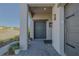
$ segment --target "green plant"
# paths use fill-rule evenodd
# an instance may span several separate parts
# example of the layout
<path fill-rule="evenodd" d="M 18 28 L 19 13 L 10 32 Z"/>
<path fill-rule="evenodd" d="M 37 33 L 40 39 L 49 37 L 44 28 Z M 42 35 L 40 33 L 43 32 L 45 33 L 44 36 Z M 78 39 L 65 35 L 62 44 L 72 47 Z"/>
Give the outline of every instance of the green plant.
<path fill-rule="evenodd" d="M 0 41 L 0 45 L 4 43 L 3 41 Z"/>
<path fill-rule="evenodd" d="M 19 41 L 19 36 L 15 36 L 15 37 L 8 39 L 10 41 Z"/>
<path fill-rule="evenodd" d="M 4 40 L 0 41 L 0 47 L 4 46 L 6 42 L 7 41 L 2 41 Z"/>
<path fill-rule="evenodd" d="M 15 53 L 15 50 L 18 49 L 19 49 L 19 41 L 18 43 L 11 45 L 11 47 L 9 49 L 9 53 L 10 55 Z"/>
<path fill-rule="evenodd" d="M 0 41 L 0 46 L 4 44 L 4 42 L 2 41 Z"/>
<path fill-rule="evenodd" d="M 19 41 L 19 36 L 15 36 L 13 39 L 15 40 L 13 41 Z"/>

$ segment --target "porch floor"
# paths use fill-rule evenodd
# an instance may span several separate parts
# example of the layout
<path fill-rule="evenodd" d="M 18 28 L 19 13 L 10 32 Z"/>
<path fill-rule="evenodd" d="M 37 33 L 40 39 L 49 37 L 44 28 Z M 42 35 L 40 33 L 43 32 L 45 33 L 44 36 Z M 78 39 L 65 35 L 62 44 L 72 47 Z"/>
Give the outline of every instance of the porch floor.
<path fill-rule="evenodd" d="M 18 53 L 17 56 L 59 56 L 59 55 L 56 51 L 52 46 L 51 44 L 46 44 L 42 41 L 44 40 L 36 40 L 29 42 L 29 45 L 28 50 L 24 51 L 20 51 L 19 55 Z"/>

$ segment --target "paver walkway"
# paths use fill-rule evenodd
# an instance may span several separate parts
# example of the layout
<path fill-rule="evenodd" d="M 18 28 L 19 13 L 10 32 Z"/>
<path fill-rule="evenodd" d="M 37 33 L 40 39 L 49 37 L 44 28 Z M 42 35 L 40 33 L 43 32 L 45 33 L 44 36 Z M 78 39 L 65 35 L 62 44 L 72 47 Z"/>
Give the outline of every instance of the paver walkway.
<path fill-rule="evenodd" d="M 59 55 L 56 51 L 52 46 L 51 44 L 46 44 L 41 40 L 33 40 L 35 41 L 31 41 L 29 46 L 28 50 L 24 51 L 19 51 L 21 52 L 17 55 L 20 56 L 59 56 Z"/>

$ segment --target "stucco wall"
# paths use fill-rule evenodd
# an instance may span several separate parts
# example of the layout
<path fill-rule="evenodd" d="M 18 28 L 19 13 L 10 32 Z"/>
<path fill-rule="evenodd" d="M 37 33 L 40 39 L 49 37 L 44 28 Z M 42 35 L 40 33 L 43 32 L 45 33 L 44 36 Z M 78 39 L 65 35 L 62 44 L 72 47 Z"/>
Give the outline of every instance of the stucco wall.
<path fill-rule="evenodd" d="M 52 44 L 56 50 L 59 54 L 64 55 L 64 8 L 62 7 L 58 7 L 56 3 L 52 10 L 52 17 L 55 13 L 56 15 L 56 19 L 55 21 L 53 16 L 52 20 L 53 19 L 52 21 L 53 23 L 52 36 L 53 44 Z"/>
<path fill-rule="evenodd" d="M 51 14 L 36 14 L 33 16 L 33 20 L 37 20 L 41 19 L 42 20 L 47 20 L 45 19 L 51 20 Z"/>
<path fill-rule="evenodd" d="M 33 37 L 34 35 L 33 23 L 32 17 L 30 12 L 28 12 L 28 21 L 29 23 L 28 24 L 30 32 L 30 38 L 35 38 Z"/>
<path fill-rule="evenodd" d="M 20 38 L 19 42 L 20 44 L 20 48 L 23 50 L 27 50 L 28 42 L 28 37 L 27 32 L 28 34 L 27 30 L 28 22 L 28 6 L 25 2 L 24 4 L 20 4 L 20 9 L 21 7 L 20 14 Z"/>
<path fill-rule="evenodd" d="M 46 22 L 48 23 L 46 24 L 47 28 L 46 26 L 47 32 L 46 30 L 47 34 L 45 35 L 47 35 L 46 39 L 47 37 L 47 40 L 52 40 L 52 27 L 49 27 L 49 23 L 53 21 L 51 20 L 50 20 Z"/>

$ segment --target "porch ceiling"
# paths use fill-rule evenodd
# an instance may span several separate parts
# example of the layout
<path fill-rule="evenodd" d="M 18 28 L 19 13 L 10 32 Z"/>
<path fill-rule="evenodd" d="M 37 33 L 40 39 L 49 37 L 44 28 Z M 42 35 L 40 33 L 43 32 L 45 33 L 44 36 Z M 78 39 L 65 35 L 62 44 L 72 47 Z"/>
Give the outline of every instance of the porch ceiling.
<path fill-rule="evenodd" d="M 33 15 L 36 14 L 51 14 L 52 12 L 52 6 L 53 8 L 54 4 L 29 4 L 29 7 L 30 11 Z"/>
<path fill-rule="evenodd" d="M 54 3 L 48 3 L 46 4 L 40 3 L 36 4 L 29 4 L 30 7 L 53 7 L 54 5 Z"/>
<path fill-rule="evenodd" d="M 37 14 L 42 13 L 46 13 L 47 14 L 51 13 L 52 9 L 51 7 L 32 7 L 30 8 L 33 13 Z"/>

